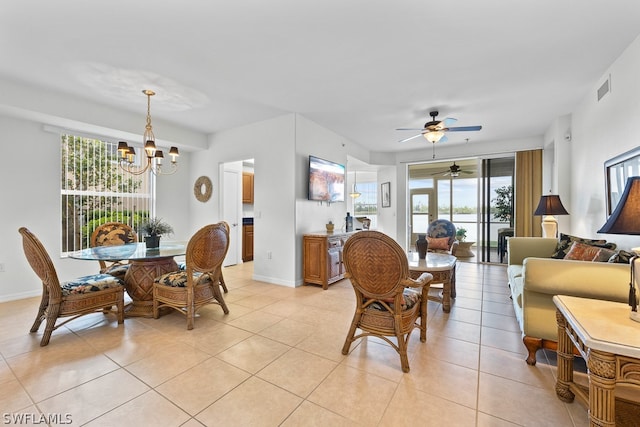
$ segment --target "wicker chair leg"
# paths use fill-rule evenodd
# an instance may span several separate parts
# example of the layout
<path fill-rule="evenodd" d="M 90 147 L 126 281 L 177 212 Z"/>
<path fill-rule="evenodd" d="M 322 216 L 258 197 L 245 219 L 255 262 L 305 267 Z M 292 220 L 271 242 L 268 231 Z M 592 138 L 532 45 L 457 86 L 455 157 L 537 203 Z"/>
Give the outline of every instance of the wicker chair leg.
<path fill-rule="evenodd" d="M 350 345 L 353 343 L 356 330 L 361 318 L 361 314 L 358 310 L 355 315 L 344 343 L 342 351 L 342 355 L 347 355 L 349 351 Z"/>
<path fill-rule="evenodd" d="M 30 330 L 31 334 L 37 332 L 42 322 L 46 318 L 45 313 L 49 303 L 49 295 L 46 287 L 43 283 L 43 293 L 36 318 Z"/>
<path fill-rule="evenodd" d="M 420 303 L 421 304 L 420 311 L 421 309 L 420 322 L 420 342 L 426 342 L 427 320 L 427 299 L 425 294 L 423 292 L 423 296 Z"/>
<path fill-rule="evenodd" d="M 50 305 L 46 318 L 46 324 L 43 336 L 41 340 L 40 346 L 45 346 L 49 343 L 51 335 L 55 328 L 56 321 L 58 317 L 60 309 L 59 303 L 54 305 Z"/>
<path fill-rule="evenodd" d="M 34 322 L 30 330 L 31 334 L 37 332 L 42 322 L 46 317 L 45 311 L 47 306 L 45 305 L 44 307 L 40 306 L 38 313 Z"/>
<path fill-rule="evenodd" d="M 194 308 L 192 304 L 187 306 L 186 319 L 187 317 L 187 329 L 191 331 L 194 327 L 195 308 Z"/>
<path fill-rule="evenodd" d="M 219 287 L 214 285 L 213 286 L 213 291 L 214 297 L 221 307 L 222 307 L 224 314 L 229 314 L 229 310 L 224 299 Z"/>
<path fill-rule="evenodd" d="M 117 311 L 117 320 L 118 324 L 123 324 L 124 322 L 124 289 L 122 289 L 118 297 L 118 301 L 116 305 Z"/>
<path fill-rule="evenodd" d="M 220 286 L 223 288 L 224 293 L 228 293 L 228 291 L 224 278 L 222 274 L 222 272 L 220 272 L 220 276 L 219 281 Z"/>

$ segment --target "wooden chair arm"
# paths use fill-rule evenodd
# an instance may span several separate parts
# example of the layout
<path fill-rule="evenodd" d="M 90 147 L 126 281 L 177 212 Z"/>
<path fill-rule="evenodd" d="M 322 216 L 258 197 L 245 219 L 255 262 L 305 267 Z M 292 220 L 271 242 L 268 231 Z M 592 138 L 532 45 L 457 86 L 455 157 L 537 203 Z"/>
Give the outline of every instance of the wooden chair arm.
<path fill-rule="evenodd" d="M 425 272 L 420 275 L 417 279 L 413 279 L 409 278 L 405 279 L 401 282 L 405 287 L 419 288 L 431 282 L 433 278 L 432 274 Z"/>

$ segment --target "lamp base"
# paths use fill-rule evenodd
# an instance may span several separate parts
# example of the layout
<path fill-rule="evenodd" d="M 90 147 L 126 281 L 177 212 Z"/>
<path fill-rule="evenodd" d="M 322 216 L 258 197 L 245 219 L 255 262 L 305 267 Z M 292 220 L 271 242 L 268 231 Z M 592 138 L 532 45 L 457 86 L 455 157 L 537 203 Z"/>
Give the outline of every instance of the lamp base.
<path fill-rule="evenodd" d="M 631 320 L 633 320 L 637 322 L 640 322 L 640 313 L 632 311 L 631 311 L 629 316 Z"/>
<path fill-rule="evenodd" d="M 547 215 L 543 217 L 542 224 L 542 237 L 547 238 L 557 238 L 557 233 L 558 225 L 557 221 L 555 217 L 551 215 Z"/>

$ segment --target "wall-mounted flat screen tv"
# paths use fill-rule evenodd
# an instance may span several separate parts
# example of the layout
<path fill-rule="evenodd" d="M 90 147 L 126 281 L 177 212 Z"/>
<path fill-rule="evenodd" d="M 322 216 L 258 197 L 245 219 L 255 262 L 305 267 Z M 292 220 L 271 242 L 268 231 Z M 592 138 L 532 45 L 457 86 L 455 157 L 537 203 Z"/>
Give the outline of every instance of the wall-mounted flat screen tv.
<path fill-rule="evenodd" d="M 309 200 L 333 202 L 344 202 L 345 186 L 345 166 L 338 163 L 326 160 L 313 156 L 309 156 L 309 191 L 308 196 Z"/>

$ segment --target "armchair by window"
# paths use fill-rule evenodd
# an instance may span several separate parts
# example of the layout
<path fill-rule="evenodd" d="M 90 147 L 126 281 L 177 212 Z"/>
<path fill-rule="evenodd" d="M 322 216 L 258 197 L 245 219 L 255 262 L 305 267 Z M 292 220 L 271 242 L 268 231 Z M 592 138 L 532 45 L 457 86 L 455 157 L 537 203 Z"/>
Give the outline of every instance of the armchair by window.
<path fill-rule="evenodd" d="M 455 238 L 456 234 L 456 228 L 452 222 L 444 219 L 439 219 L 430 223 L 430 224 L 427 230 L 428 251 L 433 252 L 447 253 L 455 256 L 458 244 L 458 242 Z"/>

